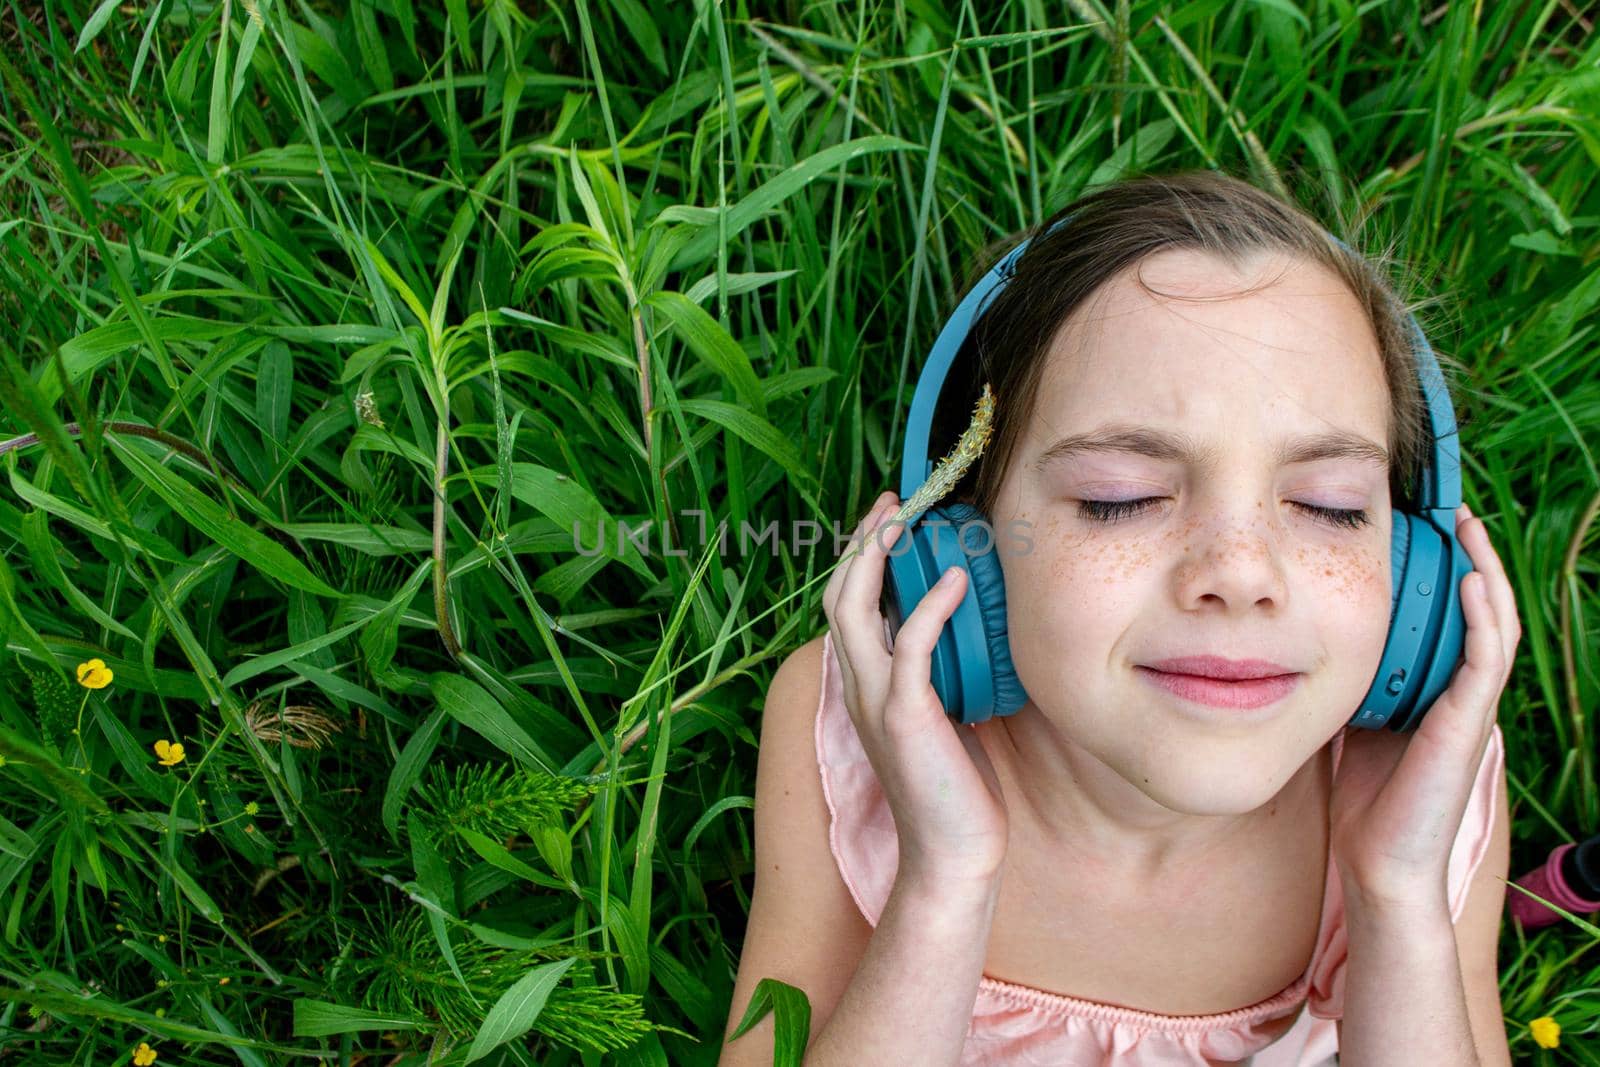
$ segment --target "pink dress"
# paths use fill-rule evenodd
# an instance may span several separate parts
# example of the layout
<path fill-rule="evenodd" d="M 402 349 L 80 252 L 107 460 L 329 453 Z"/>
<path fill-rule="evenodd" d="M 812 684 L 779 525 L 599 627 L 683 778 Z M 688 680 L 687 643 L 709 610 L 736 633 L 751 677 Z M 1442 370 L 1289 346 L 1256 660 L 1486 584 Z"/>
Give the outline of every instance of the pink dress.
<path fill-rule="evenodd" d="M 1294 983 L 1266 1000 L 1222 1014 L 1171 1016 L 1075 998 L 982 976 L 960 1063 L 968 1065 L 1107 1067 L 1173 1067 L 1245 1060 L 1253 1067 L 1322 1067 L 1336 1063 L 1337 1039 L 1335 1020 L 1341 1019 L 1347 946 L 1341 883 L 1330 853 L 1319 930 L 1308 968 Z M 866 920 L 875 927 L 891 891 L 897 867 L 898 843 L 891 813 L 844 704 L 841 681 L 830 633 L 824 641 L 822 693 L 815 725 L 815 744 L 823 788 L 830 813 L 830 846 L 843 879 Z M 1450 855 L 1447 881 L 1452 920 L 1459 920 L 1469 882 L 1486 850 L 1494 815 L 1495 788 L 1503 767 L 1503 739 L 1496 723 Z M 1274 1041 L 1272 1021 L 1298 1014 L 1292 1026 Z M 1342 749 L 1343 730 L 1333 739 L 1335 767 Z"/>

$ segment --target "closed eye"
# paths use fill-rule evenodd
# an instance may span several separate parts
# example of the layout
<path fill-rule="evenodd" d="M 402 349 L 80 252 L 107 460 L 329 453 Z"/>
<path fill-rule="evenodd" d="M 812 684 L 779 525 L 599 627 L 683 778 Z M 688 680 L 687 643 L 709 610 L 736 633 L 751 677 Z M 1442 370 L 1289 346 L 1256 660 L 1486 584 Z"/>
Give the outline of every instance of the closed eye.
<path fill-rule="evenodd" d="M 1079 514 L 1095 522 L 1110 523 L 1141 513 L 1163 498 L 1152 497 L 1120 501 L 1079 500 Z M 1364 509 L 1333 509 L 1296 502 L 1291 502 L 1297 507 L 1311 514 L 1317 519 L 1330 525 L 1346 529 L 1356 529 L 1366 525 L 1370 521 Z"/>

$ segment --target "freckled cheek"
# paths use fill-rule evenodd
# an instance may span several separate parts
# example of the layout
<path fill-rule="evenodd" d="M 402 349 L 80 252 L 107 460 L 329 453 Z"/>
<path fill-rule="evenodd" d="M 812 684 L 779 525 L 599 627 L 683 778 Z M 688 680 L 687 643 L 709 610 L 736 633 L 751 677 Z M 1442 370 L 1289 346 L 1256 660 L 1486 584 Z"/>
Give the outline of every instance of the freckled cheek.
<path fill-rule="evenodd" d="M 1104 591 L 1148 578 L 1161 547 L 1145 539 L 1096 537 L 1080 528 L 1074 530 L 1061 517 L 1051 516 L 1026 527 L 1024 533 L 1008 545 L 1002 541 L 999 547 L 1006 580 L 1008 600 L 1018 606 L 1038 604 L 1059 607 L 1065 597 L 1074 595 L 1087 603 L 1103 599 Z"/>
<path fill-rule="evenodd" d="M 1314 549 L 1307 547 L 1298 552 L 1300 568 L 1317 586 L 1322 595 L 1353 603 L 1383 605 L 1386 614 L 1391 598 L 1388 544 L 1353 543 Z"/>

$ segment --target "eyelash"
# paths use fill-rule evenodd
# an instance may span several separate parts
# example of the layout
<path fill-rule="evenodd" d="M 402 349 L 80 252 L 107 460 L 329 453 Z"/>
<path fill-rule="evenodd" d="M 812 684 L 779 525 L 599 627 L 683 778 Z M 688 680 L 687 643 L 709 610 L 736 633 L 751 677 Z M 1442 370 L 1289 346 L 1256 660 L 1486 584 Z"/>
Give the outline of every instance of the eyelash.
<path fill-rule="evenodd" d="M 1141 513 L 1161 497 L 1120 501 L 1080 500 L 1079 505 L 1079 514 L 1093 521 L 1109 523 Z M 1333 526 L 1354 530 L 1367 525 L 1369 520 L 1365 509 L 1334 509 L 1294 502 L 1296 506 L 1312 514 L 1321 521 Z"/>

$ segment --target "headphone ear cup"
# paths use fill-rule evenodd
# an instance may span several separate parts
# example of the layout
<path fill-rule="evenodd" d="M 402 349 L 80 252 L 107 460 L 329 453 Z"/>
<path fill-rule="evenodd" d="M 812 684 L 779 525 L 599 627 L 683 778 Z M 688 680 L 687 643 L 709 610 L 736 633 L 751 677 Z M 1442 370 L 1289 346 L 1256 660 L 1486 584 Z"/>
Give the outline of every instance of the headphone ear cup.
<path fill-rule="evenodd" d="M 1414 729 L 1447 685 L 1459 661 L 1464 644 L 1466 625 L 1460 602 L 1460 581 L 1472 569 L 1469 557 L 1454 536 L 1444 534 L 1426 517 L 1392 509 L 1390 623 L 1383 654 L 1369 691 L 1349 725 L 1372 729 L 1387 728 L 1398 732 Z"/>
<path fill-rule="evenodd" d="M 969 589 L 964 601 L 971 603 L 982 632 L 982 645 L 979 659 L 986 663 L 990 687 L 989 708 L 964 708 L 962 722 L 974 722 L 994 716 L 1008 716 L 1021 709 L 1028 697 L 1015 671 L 1010 651 L 1004 578 L 998 554 L 995 549 L 995 532 L 981 512 L 967 504 L 954 502 L 941 509 L 944 516 L 952 525 L 953 541 L 969 574 Z"/>

